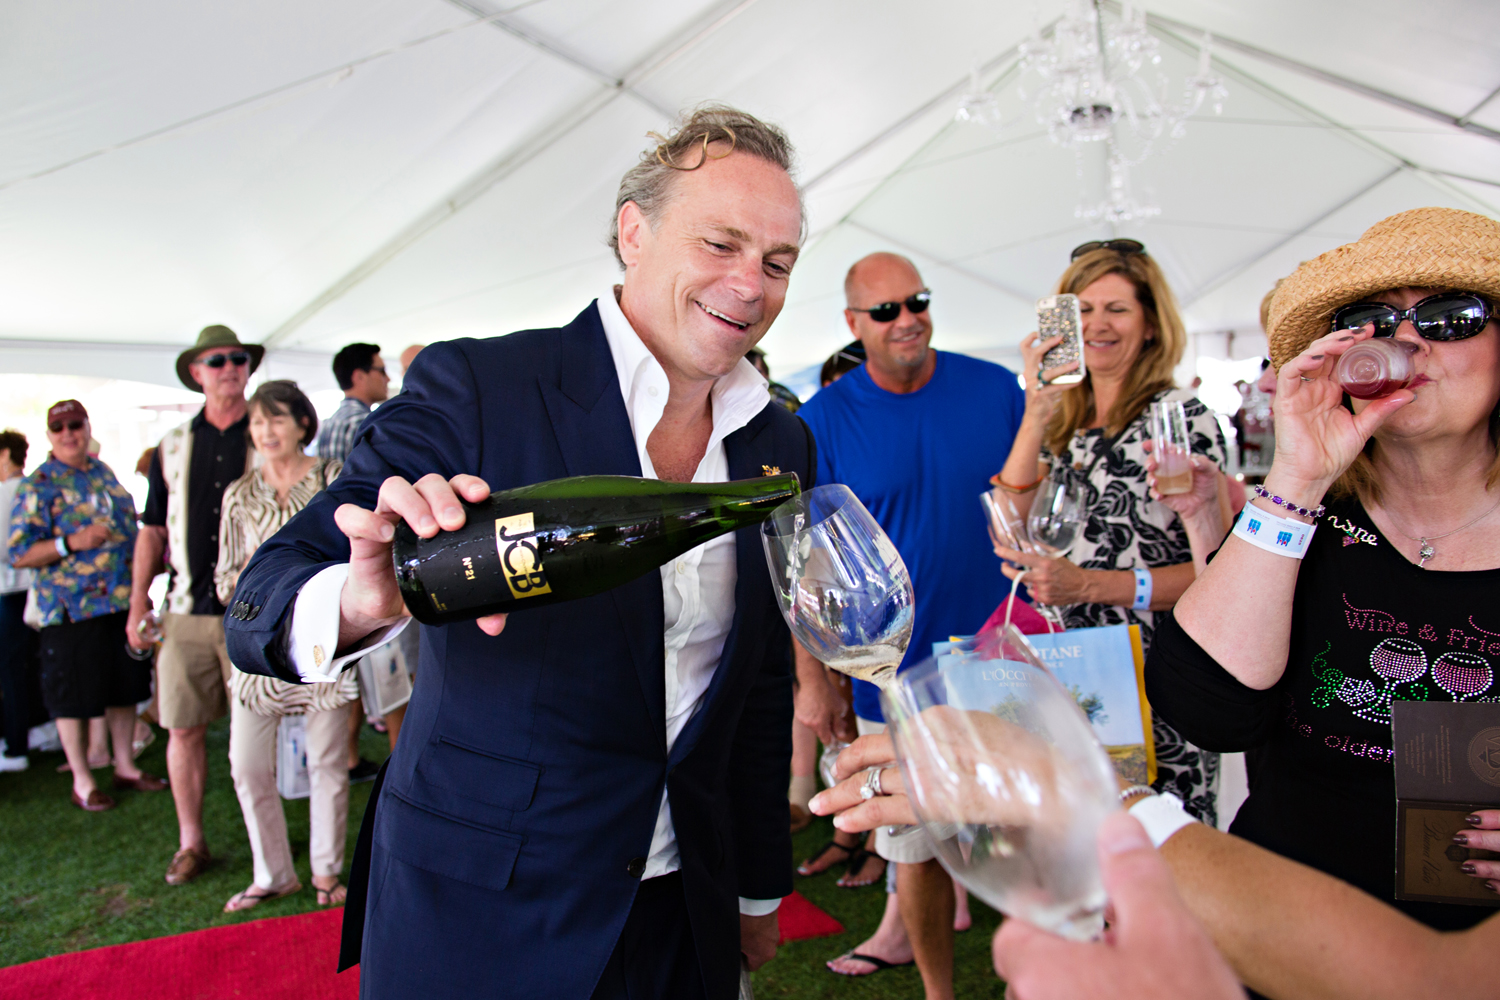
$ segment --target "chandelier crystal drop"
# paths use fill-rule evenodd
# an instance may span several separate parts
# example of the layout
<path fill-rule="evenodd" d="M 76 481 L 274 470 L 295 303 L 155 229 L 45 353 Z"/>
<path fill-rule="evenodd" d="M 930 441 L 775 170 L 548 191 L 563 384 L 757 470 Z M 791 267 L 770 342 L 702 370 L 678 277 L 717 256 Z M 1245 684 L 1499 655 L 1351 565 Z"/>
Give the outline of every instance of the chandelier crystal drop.
<path fill-rule="evenodd" d="M 1068 0 L 1063 16 L 1055 23 L 1050 38 L 1038 33 L 1022 42 L 1018 50 L 1019 97 L 1055 143 L 1079 153 L 1095 144 L 1105 144 L 1110 175 L 1103 202 L 1078 205 L 1077 217 L 1115 222 L 1142 219 L 1159 213 L 1159 209 L 1137 202 L 1130 193 L 1129 170 L 1144 161 L 1162 142 L 1172 142 L 1185 135 L 1185 120 L 1207 106 L 1220 115 L 1228 90 L 1213 72 L 1211 36 L 1205 31 L 1200 42 L 1196 72 L 1175 89 L 1161 66 L 1160 42 L 1148 27 L 1145 9 L 1132 0 L 1122 0 L 1118 17 L 1102 15 L 1098 0 Z M 976 70 L 955 119 L 1001 128 L 998 104 L 993 93 L 981 87 Z"/>

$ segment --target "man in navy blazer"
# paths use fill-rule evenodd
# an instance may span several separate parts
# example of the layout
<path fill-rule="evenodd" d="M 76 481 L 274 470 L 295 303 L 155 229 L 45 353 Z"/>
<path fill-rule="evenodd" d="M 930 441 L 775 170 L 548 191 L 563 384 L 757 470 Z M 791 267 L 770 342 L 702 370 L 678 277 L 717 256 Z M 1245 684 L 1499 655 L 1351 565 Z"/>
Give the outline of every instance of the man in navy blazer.
<path fill-rule="evenodd" d="M 671 564 L 601 596 L 422 631 L 420 667 L 399 742 L 367 808 L 345 916 L 345 964 L 358 955 L 362 997 L 727 998 L 735 996 L 742 954 L 753 968 L 775 955 L 777 902 L 792 890 L 785 792 L 790 756 L 790 639 L 774 599 L 756 531 L 748 529 L 707 544 Z M 391 564 L 393 525 L 401 518 L 426 538 L 464 522 L 457 500 L 567 475 L 618 474 L 707 482 L 794 471 L 811 486 L 816 454 L 806 425 L 770 401 L 763 379 L 743 357 L 779 314 L 804 228 L 800 195 L 790 177 L 791 148 L 781 132 L 731 108 L 702 108 L 623 178 L 611 240 L 626 275 L 566 327 L 430 345 L 406 375 L 404 391 L 371 415 L 340 478 L 257 552 L 243 573 L 225 624 L 235 665 L 295 682 L 326 679 L 406 623 Z"/>

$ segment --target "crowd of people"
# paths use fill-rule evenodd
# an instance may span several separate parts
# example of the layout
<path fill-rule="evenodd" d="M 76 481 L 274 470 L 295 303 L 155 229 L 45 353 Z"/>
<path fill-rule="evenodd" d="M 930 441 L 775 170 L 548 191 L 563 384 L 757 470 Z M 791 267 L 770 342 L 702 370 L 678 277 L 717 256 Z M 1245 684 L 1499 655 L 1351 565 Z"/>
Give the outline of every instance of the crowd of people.
<path fill-rule="evenodd" d="M 205 407 L 154 449 L 144 511 L 89 449 L 88 413 L 72 399 L 48 411 L 48 459 L 25 478 L 26 440 L 0 433 L 0 516 L 9 516 L 9 563 L 0 573 L 5 770 L 25 765 L 32 660 L 71 769 L 73 803 L 95 812 L 116 804 L 90 777 L 89 720 L 102 718 L 113 741 L 113 791 L 172 792 L 180 828 L 167 882 L 192 881 L 212 859 L 202 830 L 207 725 L 229 715 L 231 772 L 254 856 L 253 881 L 224 905 L 232 912 L 300 891 L 278 790 L 275 747 L 286 718 L 302 717 L 310 792 L 310 863 L 319 905 L 349 905 L 340 966 L 359 963 L 368 997 L 504 995 L 727 997 L 777 950 L 776 908 L 794 887 L 790 834 L 834 814 L 834 837 L 794 871 L 886 891 L 883 919 L 864 942 L 827 962 L 832 973 L 860 977 L 915 963 L 928 1000 L 953 997 L 954 934 L 971 925 L 966 892 L 940 863 L 906 796 L 874 685 L 844 680 L 791 640 L 768 586 L 760 547 L 727 535 L 607 594 L 420 632 L 404 609 L 390 555 L 397 523 L 426 538 L 464 524 L 462 501 L 548 479 L 596 472 L 704 483 L 780 472 L 852 489 L 901 551 L 916 597 L 909 663 L 952 635 L 973 633 L 1024 581 L 1030 601 L 1061 609 L 1066 627 L 1139 626 L 1158 774 L 1151 789 L 1121 781 L 1127 814 L 1106 821 L 1098 849 L 1115 910 L 1105 941 L 1075 944 L 1009 919 L 994 942 L 995 969 L 1024 997 L 1237 997 L 1410 997 L 1494 979 L 1500 919 L 1484 908 L 1396 898 L 1391 703 L 1455 699 L 1439 672 L 1406 688 L 1360 684 L 1386 632 L 1408 636 L 1424 658 L 1490 641 L 1487 587 L 1500 578 L 1500 326 L 1500 223 L 1450 208 L 1404 211 L 1283 279 L 1262 311 L 1271 353 L 1261 391 L 1274 403 L 1274 459 L 1250 503 L 1225 474 L 1226 444 L 1214 414 L 1172 380 L 1187 340 L 1173 291 L 1144 243 L 1121 238 L 1081 244 L 1060 267 L 1056 292 L 1078 297 L 1085 377 L 1043 361 L 1061 338 L 1024 337 L 1021 372 L 934 347 L 933 292 L 911 259 L 884 251 L 851 262 L 842 319 L 853 340 L 823 364 L 820 390 L 804 403 L 771 378 L 758 342 L 780 312 L 806 227 L 786 135 L 748 114 L 717 106 L 697 109 L 623 176 L 609 239 L 624 275 L 563 328 L 408 348 L 396 397 L 377 344 L 349 344 L 332 362 L 345 401 L 323 422 L 296 383 L 271 379 L 245 395 L 263 349 L 209 326 L 176 366 Z M 1043 557 L 990 535 L 975 497 L 991 489 L 1022 516 L 1049 482 L 1080 497 L 1082 530 L 1068 555 Z M 1374 400 L 1349 400 L 1331 375 L 1341 353 L 1375 336 L 1406 342 L 1419 372 L 1411 385 Z M 1186 419 L 1193 485 L 1164 497 L 1147 415 L 1153 403 L 1180 403 Z M 1251 792 L 1226 835 L 1215 830 L 1220 752 L 1252 754 Z M 134 766 L 138 706 L 148 702 L 168 737 L 165 780 Z M 344 858 L 350 781 L 376 780 L 352 866 Z M 357 757 L 357 734 L 367 719 L 386 729 L 394 752 L 382 768 Z M 1500 850 L 1500 810 L 1476 810 L 1464 848 Z M 838 785 L 818 792 L 818 744 L 840 748 Z M 1470 860 L 1462 870 L 1500 894 L 1500 861 Z M 163 570 L 170 578 L 158 628 L 146 591 Z M 1267 542 L 1250 519 L 1302 541 Z"/>
<path fill-rule="evenodd" d="M 178 358 L 177 375 L 187 387 L 205 395 L 204 408 L 143 455 L 138 469 L 148 480 L 148 498 L 141 512 L 109 466 L 98 459 L 88 412 L 79 400 L 61 400 L 47 412 L 47 459 L 23 477 L 29 442 L 17 431 L 0 432 L 0 488 L 7 543 L 0 601 L 3 627 L 4 771 L 29 767 L 29 732 L 52 719 L 71 775 L 73 804 L 92 813 L 112 810 L 121 791 L 173 793 L 180 843 L 164 874 L 169 885 L 191 883 L 212 861 L 201 822 L 207 772 L 205 732 L 212 721 L 230 715 L 230 765 L 254 860 L 253 883 L 224 904 L 229 913 L 299 890 L 277 786 L 278 720 L 304 715 L 306 760 L 311 800 L 313 880 L 319 906 L 341 905 L 350 781 L 372 780 L 378 766 L 358 757 L 361 687 L 353 671 L 327 685 L 299 686 L 236 671 L 224 645 L 223 621 L 239 573 L 258 546 L 337 476 L 362 417 L 386 397 L 387 378 L 377 345 L 352 344 L 334 358 L 334 375 L 346 394 L 316 457 L 305 454 L 318 432 L 318 417 L 308 397 L 290 380 L 266 380 L 246 398 L 248 383 L 264 354 L 223 326 L 211 326 Z M 151 737 L 142 738 L 143 715 L 168 731 L 166 777 L 142 773 L 134 761 Z M 398 692 L 381 720 L 394 743 L 416 659 L 386 652 Z M 150 585 L 165 570 L 166 594 L 160 609 L 150 607 Z M 97 787 L 92 771 L 112 762 L 111 789 Z"/>

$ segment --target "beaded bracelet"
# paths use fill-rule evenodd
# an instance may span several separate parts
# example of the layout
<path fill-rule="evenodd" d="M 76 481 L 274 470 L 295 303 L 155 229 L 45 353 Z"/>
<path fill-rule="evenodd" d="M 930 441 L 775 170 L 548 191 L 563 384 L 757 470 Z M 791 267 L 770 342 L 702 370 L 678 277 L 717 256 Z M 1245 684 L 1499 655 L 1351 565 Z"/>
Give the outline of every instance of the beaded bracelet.
<path fill-rule="evenodd" d="M 1273 495 L 1260 484 L 1252 484 L 1253 491 L 1260 497 L 1267 500 L 1274 505 L 1284 508 L 1301 516 L 1319 519 L 1326 513 L 1326 505 L 1321 505 L 1311 509 L 1300 506 L 1279 496 Z"/>

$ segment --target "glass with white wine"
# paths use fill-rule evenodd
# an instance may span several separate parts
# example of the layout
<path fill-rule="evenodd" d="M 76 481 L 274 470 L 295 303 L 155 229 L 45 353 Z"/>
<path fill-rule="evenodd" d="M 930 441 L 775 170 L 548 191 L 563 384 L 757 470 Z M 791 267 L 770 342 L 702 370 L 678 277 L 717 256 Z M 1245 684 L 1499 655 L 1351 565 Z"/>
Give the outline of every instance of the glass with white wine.
<path fill-rule="evenodd" d="M 762 540 L 779 605 L 795 639 L 817 660 L 854 678 L 885 686 L 893 680 L 911 639 L 914 616 L 914 597 L 909 572 L 892 542 L 856 496 L 846 486 L 834 484 L 814 488 L 782 504 L 762 525 Z"/>

